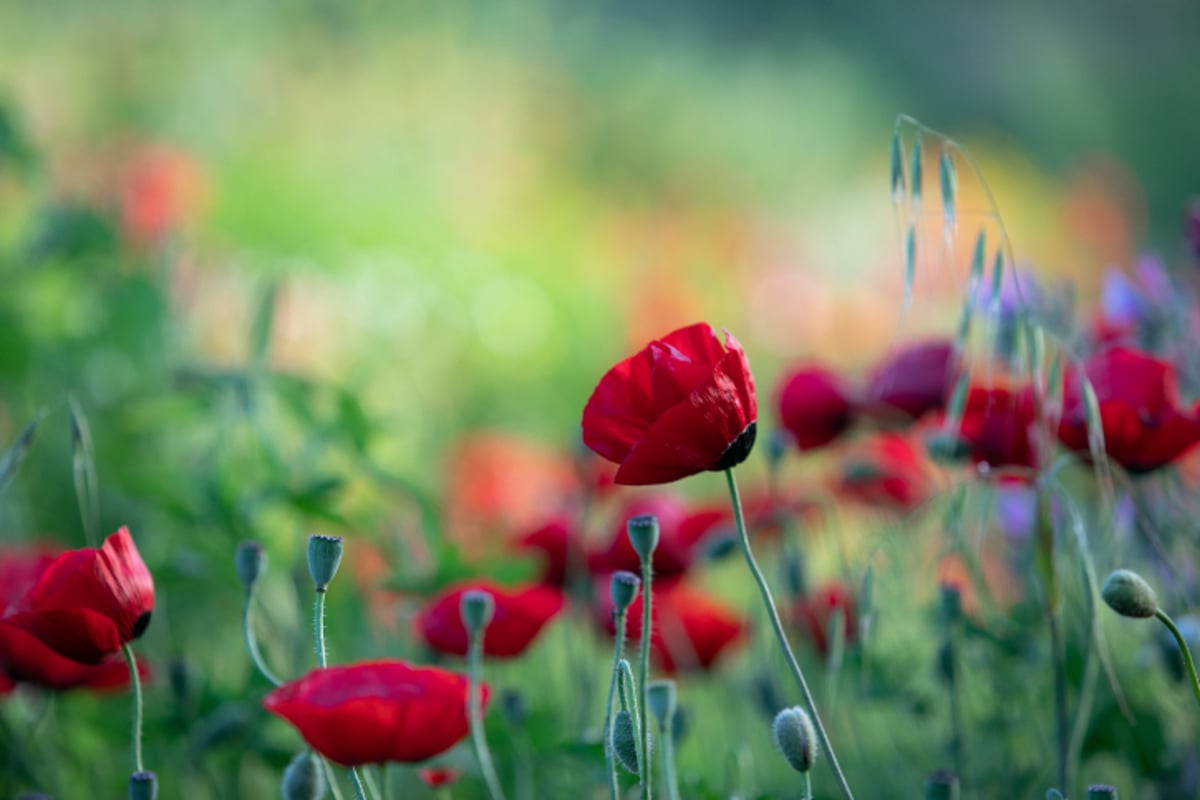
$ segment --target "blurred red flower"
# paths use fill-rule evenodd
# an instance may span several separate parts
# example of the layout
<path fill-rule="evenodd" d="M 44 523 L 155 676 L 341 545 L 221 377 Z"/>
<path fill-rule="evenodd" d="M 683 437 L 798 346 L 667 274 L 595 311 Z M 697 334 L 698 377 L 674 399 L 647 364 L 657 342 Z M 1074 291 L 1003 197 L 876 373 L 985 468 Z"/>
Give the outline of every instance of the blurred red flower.
<path fill-rule="evenodd" d="M 349 766 L 390 762 L 410 763 L 424 761 L 451 748 L 468 734 L 469 726 L 466 708 L 468 681 L 465 676 L 439 668 L 414 666 L 399 660 L 381 660 L 312 670 L 300 679 L 282 685 L 263 699 L 264 708 L 289 722 L 312 748 L 336 763 Z M 483 687 L 483 699 L 486 704 L 489 688 Z"/>
<path fill-rule="evenodd" d="M 136 244 L 151 244 L 178 230 L 195 211 L 202 192 L 202 181 L 200 171 L 189 157 L 181 152 L 162 146 L 146 147 L 136 153 L 126 166 L 120 181 L 119 198 L 122 230 Z"/>
<path fill-rule="evenodd" d="M 43 545 L 27 549 L 0 551 L 0 682 L 23 682 L 57 690 L 65 690 L 79 687 L 99 690 L 124 688 L 129 682 L 129 671 L 123 658 L 111 658 L 95 663 L 83 663 L 58 653 L 22 624 L 30 622 L 28 618 L 21 618 L 19 609 L 25 605 L 27 595 L 39 584 L 48 570 L 62 558 L 57 550 Z M 147 678 L 150 672 L 144 663 L 139 663 L 139 674 Z"/>
<path fill-rule="evenodd" d="M 573 520 L 565 516 L 559 516 L 514 540 L 512 544 L 515 550 L 531 552 L 540 556 L 543 564 L 540 580 L 542 584 L 561 588 L 567 584 L 572 571 L 583 571 L 586 567 L 586 556 Z"/>
<path fill-rule="evenodd" d="M 777 394 L 777 407 L 781 426 L 789 432 L 800 451 L 816 449 L 834 441 L 850 428 L 854 421 L 857 405 L 845 383 L 833 372 L 817 365 L 793 370 L 784 379 Z"/>
<path fill-rule="evenodd" d="M 588 557 L 588 566 L 592 574 L 607 574 L 624 569 L 639 575 L 641 571 L 640 559 L 629 540 L 626 527 L 627 521 L 634 516 L 650 514 L 657 518 L 660 526 L 660 539 L 653 555 L 652 566 L 656 576 L 668 577 L 683 574 L 694 561 L 697 548 L 707 535 L 730 520 L 730 512 L 723 508 L 691 508 L 683 498 L 668 493 L 634 498 L 619 509 L 610 541 L 606 548 L 591 552 Z"/>
<path fill-rule="evenodd" d="M 1181 408 L 1174 365 L 1138 350 L 1126 347 L 1114 347 L 1093 356 L 1085 365 L 1084 371 L 1096 394 L 1108 457 L 1132 473 L 1146 473 L 1167 465 L 1200 442 L 1200 413 L 1195 409 Z M 1079 371 L 1068 372 L 1064 388 L 1064 408 L 1058 431 L 1059 440 L 1070 450 L 1088 451 L 1087 414 Z"/>
<path fill-rule="evenodd" d="M 898 413 L 911 419 L 916 419 L 931 411 L 943 409 L 954 379 L 957 364 L 956 349 L 954 341 L 938 339 L 911 344 L 892 353 L 879 364 L 871 375 L 867 392 L 868 403 L 894 416 Z"/>
<path fill-rule="evenodd" d="M 154 603 L 153 580 L 139 554 L 127 528 L 123 527 L 106 539 L 101 547 L 67 551 L 48 563 L 41 562 L 42 568 L 30 589 L 10 605 L 4 619 L 5 625 L 23 630 L 63 657 L 86 664 L 96 664 L 142 634 L 149 625 Z"/>
<path fill-rule="evenodd" d="M 432 649 L 447 654 L 465 656 L 468 651 L 468 633 L 460 617 L 461 596 L 470 589 L 483 590 L 492 595 L 495 603 L 494 615 L 484 634 L 483 648 L 486 655 L 497 658 L 515 657 L 524 652 L 548 622 L 563 609 L 564 599 L 562 592 L 548 585 L 511 589 L 480 581 L 474 581 L 451 588 L 434 598 L 417 614 L 414 623 L 419 634 Z"/>
<path fill-rule="evenodd" d="M 856 602 L 852 590 L 840 582 L 830 582 L 822 585 L 798 600 L 793 608 L 793 617 L 798 630 L 807 637 L 817 651 L 823 656 L 828 656 L 830 627 L 835 610 L 842 610 L 845 640 L 848 644 L 854 641 L 857 633 Z"/>
<path fill-rule="evenodd" d="M 926 501 L 932 492 L 932 478 L 930 466 L 921 449 L 908 437 L 896 434 L 883 433 L 855 442 L 842 458 L 832 486 L 838 495 L 870 506 L 903 511 L 912 510 Z"/>
<path fill-rule="evenodd" d="M 754 382 L 747 359 L 738 341 L 726 331 L 724 348 L 709 324 L 699 323 L 673 332 L 648 344 L 644 349 L 614 366 L 603 376 L 584 408 L 582 419 L 583 439 L 588 448 L 619 465 L 615 479 L 618 484 L 635 485 L 667 483 L 704 471 L 720 471 L 743 462 L 753 447 L 756 431 L 757 409 Z"/>
<path fill-rule="evenodd" d="M 456 768 L 447 768 L 426 767 L 418 769 L 418 774 L 420 778 L 425 784 L 431 788 L 437 788 L 451 785 L 457 781 L 462 775 L 462 769 Z"/>
<path fill-rule="evenodd" d="M 971 387 L 968 392 L 959 432 L 968 447 L 972 462 L 992 469 L 1010 467 L 1036 469 L 1039 463 L 1036 436 L 1036 409 L 1032 386 L 1026 385 L 1016 390 L 1000 387 Z"/>
<path fill-rule="evenodd" d="M 667 674 L 710 669 L 724 652 L 744 636 L 748 627 L 736 612 L 721 602 L 677 579 L 658 581 L 653 584 L 651 650 L 656 664 Z M 615 636 L 612 601 L 608 591 L 608 578 L 597 579 L 597 610 L 607 632 Z M 640 640 L 642 630 L 643 596 L 640 592 L 628 609 L 627 633 L 631 640 Z"/>

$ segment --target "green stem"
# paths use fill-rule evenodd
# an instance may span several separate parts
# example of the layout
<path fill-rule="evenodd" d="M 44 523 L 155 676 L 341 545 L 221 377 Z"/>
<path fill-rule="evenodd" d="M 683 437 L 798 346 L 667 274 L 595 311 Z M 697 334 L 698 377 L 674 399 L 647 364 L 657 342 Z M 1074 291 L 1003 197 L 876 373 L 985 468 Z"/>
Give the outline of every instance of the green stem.
<path fill-rule="evenodd" d="M 356 768 L 352 767 L 348 769 L 352 785 L 355 791 L 356 800 L 368 800 L 360 777 Z"/>
<path fill-rule="evenodd" d="M 135 772 L 144 772 L 142 748 L 143 700 L 141 683 L 137 668 L 135 655 L 130 644 L 124 644 L 123 649 L 130 675 L 130 683 L 133 693 L 132 752 Z"/>
<path fill-rule="evenodd" d="M 642 713 L 640 724 L 641 745 L 639 756 L 639 765 L 642 800 L 651 800 L 652 792 L 650 748 L 650 718 L 648 696 L 648 687 L 651 633 L 652 629 L 652 556 L 643 559 L 642 573 L 643 616 L 639 656 L 640 708 Z"/>
<path fill-rule="evenodd" d="M 663 764 L 663 779 L 666 786 L 666 792 L 669 800 L 680 800 L 678 782 L 675 763 L 673 741 L 672 720 L 666 719 L 664 724 L 660 726 L 661 748 Z"/>
<path fill-rule="evenodd" d="M 381 796 L 379 789 L 369 768 L 364 766 L 362 773 L 363 782 L 370 796 L 374 800 L 379 800 Z"/>
<path fill-rule="evenodd" d="M 314 752 L 314 757 L 317 758 L 321 765 L 325 775 L 327 785 L 334 800 L 343 800 L 342 791 L 337 781 L 337 777 L 333 767 L 328 760 L 319 754 Z"/>
<path fill-rule="evenodd" d="M 810 776 L 808 772 L 801 773 L 802 778 L 803 794 L 802 796 L 803 800 L 813 800 L 811 780 Z"/>
<path fill-rule="evenodd" d="M 625 610 L 617 614 L 616 625 L 616 634 L 613 664 L 605 710 L 605 716 L 602 735 L 609 781 L 610 795 L 610 800 L 619 800 L 620 792 L 620 785 L 611 745 L 612 729 L 612 711 L 618 679 L 619 664 L 622 658 L 622 654 L 626 632 L 627 614 Z"/>
<path fill-rule="evenodd" d="M 1052 651 L 1056 740 L 1058 760 L 1058 777 L 1060 789 L 1066 794 L 1070 793 L 1068 770 L 1070 740 L 1066 693 L 1065 658 L 1065 646 L 1060 629 L 1059 616 L 1056 610 L 1052 608 L 1048 610 Z"/>
<path fill-rule="evenodd" d="M 853 795 L 839 764 L 817 710 L 810 690 L 788 641 L 779 616 L 769 587 L 755 559 L 750 546 L 737 484 L 732 469 L 725 471 L 740 546 L 746 562 L 756 582 L 776 636 L 793 676 L 800 688 L 805 705 L 811 717 L 823 750 L 845 800 L 853 800 Z"/>
<path fill-rule="evenodd" d="M 281 686 L 283 682 L 267 665 L 261 653 L 253 626 L 253 605 L 254 595 L 253 591 L 246 592 L 243 614 L 243 626 L 245 642 L 253 663 L 261 674 L 274 686 Z"/>
<path fill-rule="evenodd" d="M 391 796 L 391 785 L 390 774 L 387 763 L 382 763 L 379 765 L 380 775 L 380 791 L 382 800 L 390 800 Z"/>
<path fill-rule="evenodd" d="M 1198 678 L 1195 664 L 1189 648 L 1182 634 L 1172 619 L 1163 610 L 1159 609 L 1154 613 L 1156 617 L 1165 624 L 1174 637 L 1183 656 L 1189 673 L 1194 693 L 1198 703 L 1200 703 L 1200 678 Z"/>
<path fill-rule="evenodd" d="M 314 628 L 317 660 L 319 668 L 325 668 L 327 664 L 327 655 L 324 626 L 325 592 L 319 589 L 316 593 L 314 613 Z"/>
<path fill-rule="evenodd" d="M 478 630 L 470 634 L 468 666 L 468 708 L 470 728 L 475 751 L 490 795 L 493 800 L 504 800 L 505 796 L 503 792 L 493 764 L 483 728 L 482 707 L 482 688 L 480 679 L 483 639 L 483 630 Z"/>

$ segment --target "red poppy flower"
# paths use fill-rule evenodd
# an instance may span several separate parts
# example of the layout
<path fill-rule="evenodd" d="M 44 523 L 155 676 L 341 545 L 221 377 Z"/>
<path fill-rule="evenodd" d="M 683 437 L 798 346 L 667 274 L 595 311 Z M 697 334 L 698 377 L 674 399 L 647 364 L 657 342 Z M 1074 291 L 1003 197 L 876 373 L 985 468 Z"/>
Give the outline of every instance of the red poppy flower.
<path fill-rule="evenodd" d="M 312 748 L 336 763 L 347 766 L 391 762 L 411 763 L 423 761 L 450 749 L 470 732 L 466 708 L 468 681 L 465 676 L 439 668 L 414 666 L 399 660 L 381 660 L 312 670 L 301 678 L 278 687 L 263 699 L 264 708 L 291 723 Z M 484 703 L 489 691 L 483 686 Z"/>
<path fill-rule="evenodd" d="M 472 582 L 449 589 L 432 600 L 415 617 L 416 630 L 429 646 L 439 652 L 462 656 L 468 653 L 468 633 L 460 617 L 461 596 L 468 590 L 477 589 L 491 593 L 495 603 L 494 615 L 484 633 L 483 650 L 489 657 L 508 658 L 522 654 L 547 623 L 561 611 L 564 601 L 562 592 L 555 588 L 546 586 L 534 586 L 521 589 L 510 589 L 483 582 Z"/>
<path fill-rule="evenodd" d="M 709 324 L 701 323 L 677 330 L 648 344 L 643 350 L 613 367 L 601 379 L 582 412 L 583 442 L 598 454 L 620 465 L 614 480 L 619 484 L 638 485 L 666 483 L 701 472 L 726 470 L 744 461 L 754 445 L 757 411 L 754 381 L 745 355 L 738 341 L 726 331 L 724 349 Z"/>
<path fill-rule="evenodd" d="M 1032 387 L 1025 386 L 1015 391 L 1002 387 L 970 387 L 960 426 L 960 434 L 967 445 L 973 462 L 991 468 L 1016 467 L 1036 469 L 1039 463 L 1036 424 L 1036 409 Z"/>
<path fill-rule="evenodd" d="M 856 406 L 849 391 L 840 378 L 830 370 L 813 366 L 792 371 L 784 380 L 777 395 L 777 407 L 781 426 L 789 432 L 800 450 L 816 449 L 834 441 L 850 428 L 854 421 Z"/>
<path fill-rule="evenodd" d="M 825 584 L 810 592 L 795 604 L 793 616 L 798 629 L 804 634 L 822 656 L 828 656 L 830 626 L 835 610 L 841 610 L 843 615 L 845 642 L 854 642 L 857 631 L 855 600 L 852 590 L 840 583 L 835 582 Z"/>
<path fill-rule="evenodd" d="M 711 669 L 722 654 L 745 635 L 748 627 L 736 612 L 717 600 L 679 580 L 656 582 L 653 586 L 651 652 L 657 665 L 668 674 Z M 605 588 L 597 592 L 597 612 L 610 636 L 615 634 L 612 600 L 607 589 L 608 579 L 600 579 L 597 583 Z M 634 640 L 640 639 L 642 628 L 642 596 L 640 592 L 627 611 L 627 635 Z"/>
<path fill-rule="evenodd" d="M 87 664 L 96 664 L 142 634 L 149 625 L 154 602 L 154 583 L 126 527 L 107 538 L 99 549 L 85 548 L 64 553 L 45 566 L 32 588 L 10 607 L 5 619 L 8 625 L 27 631 L 53 651 L 71 660 Z"/>
<path fill-rule="evenodd" d="M 928 412 L 943 409 L 954 378 L 957 362 L 955 342 L 948 340 L 931 340 L 910 345 L 894 352 L 878 365 L 870 378 L 867 394 L 869 402 L 893 413 L 897 412 L 916 420 Z"/>
<path fill-rule="evenodd" d="M 120 205 L 122 228 L 128 237 L 138 244 L 152 244 L 181 227 L 195 209 L 202 193 L 200 172 L 186 155 L 157 145 L 137 152 L 128 164 L 120 185 Z"/>
<path fill-rule="evenodd" d="M 1181 408 L 1176 382 L 1175 368 L 1169 363 L 1132 348 L 1115 347 L 1091 357 L 1085 365 L 1085 374 L 1096 392 L 1107 455 L 1131 473 L 1151 472 L 1172 462 L 1200 441 L 1200 414 L 1194 409 Z M 1064 389 L 1064 410 L 1058 432 L 1059 440 L 1071 450 L 1084 451 L 1088 449 L 1086 410 L 1078 373 L 1068 374 Z"/>
<path fill-rule="evenodd" d="M 624 570 L 640 574 L 641 562 L 628 537 L 626 525 L 630 517 L 648 514 L 654 515 L 659 521 L 660 537 L 652 559 L 654 574 L 663 577 L 679 575 L 686 571 L 694 561 L 698 547 L 707 535 L 730 519 L 729 512 L 723 508 L 691 509 L 683 499 L 669 494 L 637 497 L 624 505 L 615 516 L 616 522 L 608 547 L 588 555 L 588 568 L 595 575 Z"/>
<path fill-rule="evenodd" d="M 573 520 L 566 517 L 557 517 L 515 540 L 512 545 L 517 550 L 533 552 L 541 556 L 543 563 L 543 568 L 540 582 L 545 585 L 559 587 L 565 586 L 572 571 L 584 568 L 586 564 L 586 557 Z"/>
<path fill-rule="evenodd" d="M 425 767 L 418 770 L 418 774 L 420 778 L 425 784 L 431 788 L 437 788 L 451 785 L 457 781 L 461 776 L 463 771 L 458 768 L 447 768 Z"/>
<path fill-rule="evenodd" d="M 834 484 L 834 489 L 840 496 L 872 506 L 903 511 L 913 509 L 925 502 L 931 492 L 931 477 L 928 463 L 910 438 L 894 434 L 880 434 L 856 443 L 842 459 Z"/>

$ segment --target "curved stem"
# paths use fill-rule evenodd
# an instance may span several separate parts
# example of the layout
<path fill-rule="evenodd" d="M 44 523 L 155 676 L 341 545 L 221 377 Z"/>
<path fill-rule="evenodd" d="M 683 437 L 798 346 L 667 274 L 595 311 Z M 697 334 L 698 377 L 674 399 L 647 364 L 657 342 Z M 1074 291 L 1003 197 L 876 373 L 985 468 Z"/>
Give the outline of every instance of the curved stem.
<path fill-rule="evenodd" d="M 1198 703 L 1200 703 L 1200 678 L 1198 678 L 1195 664 L 1189 648 L 1182 634 L 1172 619 L 1163 610 L 1159 609 L 1154 613 L 1156 617 L 1165 624 L 1174 637 L 1183 656 L 1189 673 L 1194 693 Z"/>
<path fill-rule="evenodd" d="M 605 710 L 605 717 L 602 736 L 608 774 L 610 793 L 610 800 L 618 800 L 620 795 L 620 786 L 611 745 L 612 729 L 612 710 L 617 686 L 619 665 L 621 660 L 626 630 L 627 614 L 624 610 L 617 614 L 613 664 Z"/>
<path fill-rule="evenodd" d="M 261 653 L 253 626 L 253 608 L 254 592 L 246 592 L 243 614 L 243 629 L 246 646 L 253 662 L 258 671 L 273 685 L 278 687 L 284 682 L 268 667 Z"/>
<path fill-rule="evenodd" d="M 325 640 L 324 621 L 325 591 L 317 590 L 316 594 L 314 612 L 314 631 L 318 666 L 324 669 L 327 665 L 327 653 Z"/>
<path fill-rule="evenodd" d="M 130 683 L 133 693 L 132 747 L 134 766 L 134 771 L 139 773 L 144 771 L 142 748 L 143 700 L 141 683 L 137 668 L 135 655 L 130 644 L 124 644 L 123 649 L 130 675 Z"/>
<path fill-rule="evenodd" d="M 490 795 L 493 800 L 506 800 L 491 758 L 484 731 L 482 713 L 482 691 L 480 675 L 482 657 L 483 631 L 477 630 L 470 633 L 468 668 L 468 716 L 475 751 Z"/>
<path fill-rule="evenodd" d="M 348 769 L 352 785 L 354 789 L 357 800 L 368 800 L 360 777 L 356 768 L 352 767 Z"/>
<path fill-rule="evenodd" d="M 753 555 L 748 538 L 741 501 L 732 469 L 725 471 L 740 546 L 747 564 L 757 584 L 777 639 L 788 663 L 790 669 L 800 688 L 805 705 L 811 717 L 823 750 L 828 756 L 828 762 L 845 800 L 853 800 L 853 795 L 842 771 L 818 713 L 810 690 L 788 641 L 780 619 L 769 587 Z"/>
<path fill-rule="evenodd" d="M 641 634 L 639 666 L 641 725 L 641 746 L 639 756 L 640 779 L 642 800 L 651 800 L 652 792 L 650 748 L 650 718 L 648 696 L 648 689 L 650 646 L 652 626 L 652 558 L 645 558 L 642 564 L 642 581 L 643 617 Z"/>

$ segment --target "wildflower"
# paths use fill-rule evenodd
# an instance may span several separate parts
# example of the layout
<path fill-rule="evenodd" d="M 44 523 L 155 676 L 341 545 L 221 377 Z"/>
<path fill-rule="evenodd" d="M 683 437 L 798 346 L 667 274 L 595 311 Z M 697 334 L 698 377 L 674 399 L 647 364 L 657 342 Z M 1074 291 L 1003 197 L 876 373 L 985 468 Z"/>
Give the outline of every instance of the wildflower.
<path fill-rule="evenodd" d="M 588 557 L 588 568 L 595 576 L 619 570 L 641 573 L 641 562 L 630 541 L 626 527 L 628 520 L 636 516 L 653 515 L 658 519 L 660 535 L 652 559 L 654 574 L 661 577 L 677 576 L 687 571 L 695 559 L 698 547 L 712 533 L 729 521 L 729 513 L 725 509 L 707 508 L 695 509 L 690 507 L 685 500 L 673 494 L 656 494 L 635 498 L 623 505 L 613 517 L 619 521 L 614 527 L 609 543 L 605 548 L 593 551 Z"/>
<path fill-rule="evenodd" d="M 822 367 L 812 366 L 798 369 L 789 373 L 781 383 L 775 400 L 781 427 L 787 430 L 800 450 L 805 451 L 822 447 L 836 440 L 852 426 L 858 406 L 844 382 L 833 372 Z"/>
<path fill-rule="evenodd" d="M 957 366 L 956 348 L 953 341 L 946 339 L 935 339 L 908 345 L 889 355 L 871 374 L 867 391 L 867 403 L 893 415 L 897 413 L 914 420 L 930 412 L 943 409 L 954 380 Z"/>
<path fill-rule="evenodd" d="M 481 582 L 472 582 L 449 589 L 430 601 L 418 614 L 415 620 L 416 631 L 432 649 L 447 654 L 465 656 L 468 651 L 468 632 L 461 619 L 461 598 L 467 591 L 482 590 L 492 595 L 495 603 L 494 615 L 484 633 L 483 649 L 486 655 L 496 658 L 508 658 L 520 655 L 527 649 L 545 625 L 561 611 L 564 602 L 562 593 L 553 587 L 535 586 L 519 589 L 510 589 Z"/>
<path fill-rule="evenodd" d="M 805 634 L 816 650 L 823 656 L 829 655 L 829 629 L 835 610 L 842 610 L 845 641 L 850 642 L 855 639 L 857 630 L 855 609 L 856 605 L 853 593 L 849 588 L 837 581 L 820 586 L 803 597 L 794 606 L 793 617 L 800 631 Z"/>
<path fill-rule="evenodd" d="M 903 511 L 911 510 L 925 502 L 932 490 L 929 465 L 922 454 L 909 438 L 894 434 L 880 434 L 854 444 L 842 459 L 834 483 L 834 490 L 841 496 L 870 506 Z"/>

